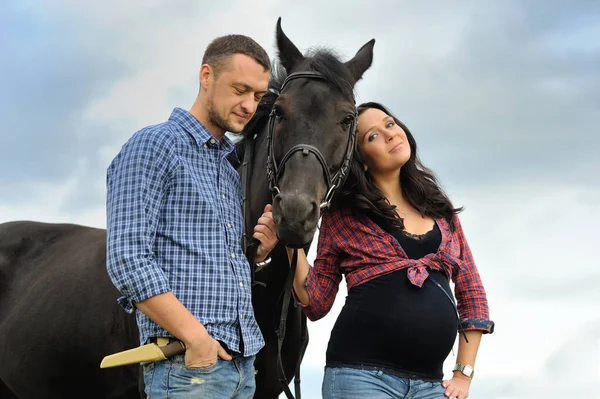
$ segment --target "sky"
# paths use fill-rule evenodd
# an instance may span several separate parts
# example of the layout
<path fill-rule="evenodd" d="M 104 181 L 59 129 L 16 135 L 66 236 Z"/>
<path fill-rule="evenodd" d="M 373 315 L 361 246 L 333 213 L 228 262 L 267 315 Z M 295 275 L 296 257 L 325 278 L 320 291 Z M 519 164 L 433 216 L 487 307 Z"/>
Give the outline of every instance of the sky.
<path fill-rule="evenodd" d="M 271 0 L 206 2 L 177 0 L 98 1 L 56 0 L 52 2 L 7 0 L 0 3 L 0 172 L 0 222 L 19 220 L 75 223 L 105 228 L 105 171 L 125 141 L 140 128 L 166 120 L 175 106 L 189 109 L 198 91 L 197 78 L 203 52 L 212 38 L 229 33 L 249 34 L 275 56 L 274 28 L 279 15 L 286 33 L 302 52 L 313 46 L 330 46 L 346 61 L 365 43 L 375 37 L 374 62 L 357 86 L 357 101 L 379 101 L 388 107 L 413 131 L 423 162 L 435 171 L 455 204 L 466 208 L 460 217 L 486 289 L 496 332 L 483 338 L 469 397 L 498 399 L 545 398 L 590 398 L 600 382 L 600 273 L 595 234 L 600 223 L 600 137 L 596 123 L 600 113 L 600 4 L 596 1 L 518 0 L 490 1 L 362 1 L 348 0 L 285 2 Z M 342 306 L 346 291 L 343 283 L 331 314 L 309 325 L 311 340 L 303 365 L 303 398 L 319 398 L 328 335 Z M 443 371 L 449 377 L 455 358 L 450 354 Z"/>

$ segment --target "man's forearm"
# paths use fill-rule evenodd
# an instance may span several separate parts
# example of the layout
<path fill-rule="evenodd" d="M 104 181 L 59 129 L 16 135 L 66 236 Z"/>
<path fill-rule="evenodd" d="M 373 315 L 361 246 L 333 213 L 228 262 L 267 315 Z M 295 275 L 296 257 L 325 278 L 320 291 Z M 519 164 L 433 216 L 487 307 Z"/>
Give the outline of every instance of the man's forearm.
<path fill-rule="evenodd" d="M 208 333 L 206 329 L 189 311 L 175 296 L 172 292 L 169 292 L 151 297 L 143 301 L 136 303 L 136 307 L 156 323 L 173 335 L 184 342 L 188 346 L 197 341 L 207 337 Z"/>

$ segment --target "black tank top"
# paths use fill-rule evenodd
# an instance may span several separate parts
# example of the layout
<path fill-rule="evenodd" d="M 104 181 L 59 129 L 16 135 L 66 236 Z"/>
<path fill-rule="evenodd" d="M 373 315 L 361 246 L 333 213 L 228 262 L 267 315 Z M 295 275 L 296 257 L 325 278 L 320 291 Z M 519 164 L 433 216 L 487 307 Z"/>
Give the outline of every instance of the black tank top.
<path fill-rule="evenodd" d="M 330 367 L 339 367 L 382 368 L 401 377 L 437 381 L 443 378 L 443 363 L 453 346 L 457 335 L 458 321 L 455 306 L 445 293 L 452 296 L 448 280 L 444 273 L 428 269 L 429 275 L 443 287 L 445 294 L 429 277 L 420 289 L 408 280 L 406 268 L 376 278 L 352 288 L 349 292 L 344 306 L 332 331 L 326 355 L 326 364 Z M 442 238 L 439 228 L 436 223 L 434 228 L 424 236 L 415 237 L 398 230 L 386 228 L 398 241 L 409 258 L 418 259 L 428 254 L 437 252 Z"/>

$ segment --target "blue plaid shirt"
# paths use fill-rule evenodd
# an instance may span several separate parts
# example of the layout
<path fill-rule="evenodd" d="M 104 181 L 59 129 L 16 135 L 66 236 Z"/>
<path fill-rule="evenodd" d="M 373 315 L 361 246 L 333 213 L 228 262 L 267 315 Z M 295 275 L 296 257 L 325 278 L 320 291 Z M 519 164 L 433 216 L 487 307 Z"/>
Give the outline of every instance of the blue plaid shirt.
<path fill-rule="evenodd" d="M 240 351 L 241 339 L 245 356 L 254 355 L 263 347 L 264 341 L 254 315 L 251 299 L 250 266 L 241 248 L 242 224 L 242 202 L 239 176 L 225 157 L 235 149 L 232 143 L 226 136 L 219 142 L 187 111 L 176 108 L 167 122 L 145 128 L 134 134 L 109 166 L 107 174 L 107 269 L 112 282 L 123 295 L 118 302 L 130 313 L 135 311 L 133 304 L 170 290 L 206 328 L 213 338 L 222 341 L 232 350 Z M 142 345 L 151 337 L 172 336 L 139 310 L 136 315 Z"/>

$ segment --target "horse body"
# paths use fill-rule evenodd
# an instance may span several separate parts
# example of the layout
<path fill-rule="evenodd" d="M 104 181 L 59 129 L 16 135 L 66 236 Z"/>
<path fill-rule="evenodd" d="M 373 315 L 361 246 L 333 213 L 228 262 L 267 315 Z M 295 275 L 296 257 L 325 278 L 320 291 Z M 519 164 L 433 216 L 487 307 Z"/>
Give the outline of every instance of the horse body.
<path fill-rule="evenodd" d="M 0 225 L 0 357 L 0 397 L 24 399 L 80 397 L 110 399 L 116 398 L 133 399 L 144 398 L 140 367 L 136 365 L 111 369 L 100 369 L 99 364 L 105 355 L 139 346 L 138 330 L 134 317 L 124 312 L 115 300 L 120 295 L 111 283 L 106 270 L 106 234 L 104 230 L 72 225 L 25 222 L 13 222 Z M 255 274 L 259 283 L 252 290 L 254 311 L 266 343 L 256 359 L 257 387 L 255 398 L 276 399 L 282 391 L 277 365 L 278 341 L 275 331 L 279 326 L 285 282 L 289 272 L 289 264 L 284 245 L 307 249 L 314 235 L 319 215 L 319 205 L 329 188 L 327 176 L 341 167 L 351 132 L 345 121 L 354 111 L 353 87 L 372 62 L 373 40 L 362 47 L 352 60 L 342 64 L 332 53 L 323 50 L 305 58 L 283 32 L 278 20 L 276 38 L 283 70 L 275 73 L 270 84 L 272 91 L 265 95 L 254 118 L 249 122 L 238 150 L 242 155 L 248 139 L 254 142 L 253 162 L 248 166 L 249 180 L 245 190 L 246 202 L 245 227 L 249 237 L 266 204 L 272 203 L 280 242 L 271 254 L 272 264 Z M 287 331 L 281 352 L 284 373 L 289 383 L 303 354 L 303 335 L 306 331 L 301 310 L 292 301 L 287 310 Z M 324 79 L 306 80 L 296 79 L 279 95 L 275 95 L 287 75 L 302 71 L 316 71 Z M 279 191 L 273 194 L 265 171 L 270 151 L 281 168 L 275 179 Z M 301 151 L 289 153 L 301 143 L 310 146 L 312 153 Z M 273 108 L 282 115 L 271 114 Z"/>
<path fill-rule="evenodd" d="M 25 222 L 12 222 L 0 225 L 0 338 L 0 397 L 25 399 L 82 397 L 103 399 L 112 398 L 138 399 L 142 397 L 139 384 L 140 366 L 131 366 L 107 370 L 99 370 L 100 361 L 106 354 L 123 350 L 138 344 L 138 333 L 135 319 L 120 308 L 114 300 L 119 294 L 110 281 L 106 272 L 106 239 L 104 230 L 74 225 Z"/>

